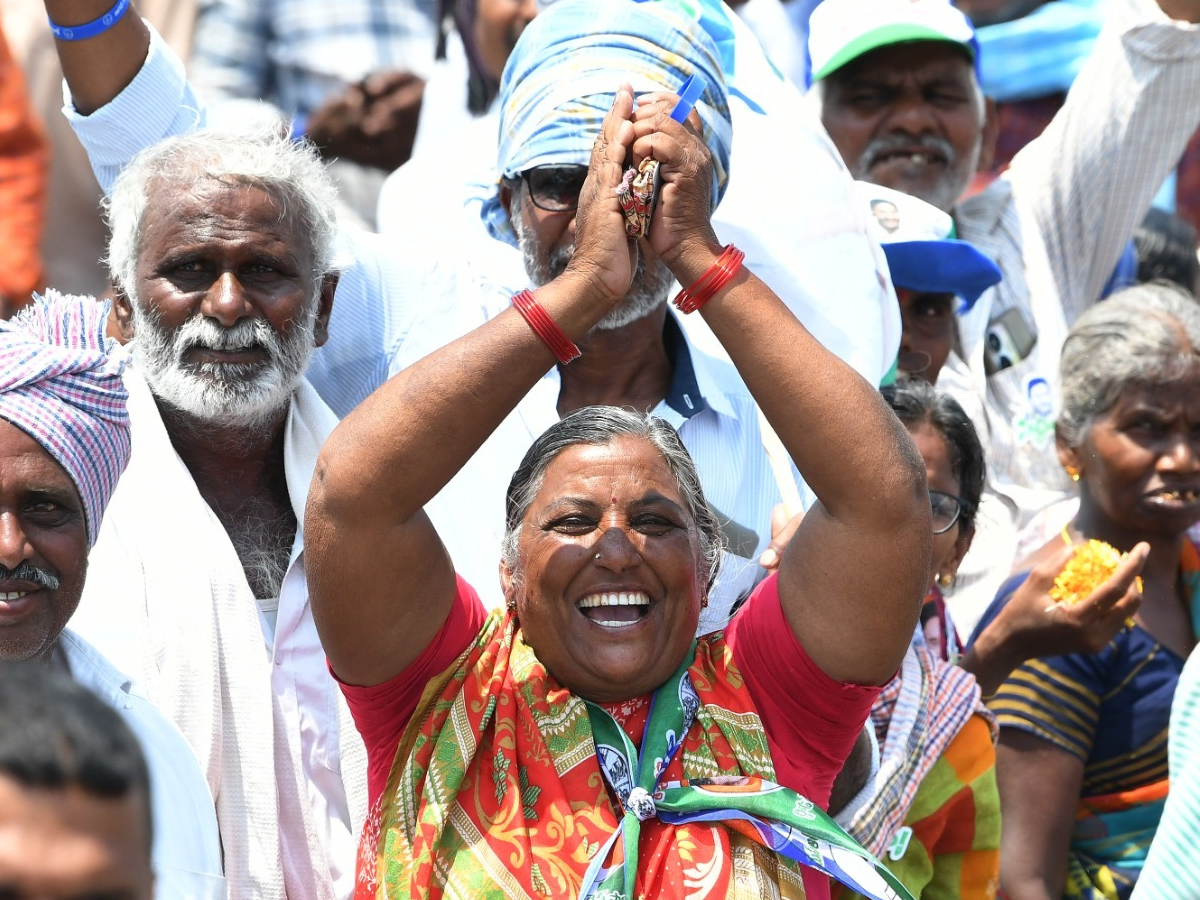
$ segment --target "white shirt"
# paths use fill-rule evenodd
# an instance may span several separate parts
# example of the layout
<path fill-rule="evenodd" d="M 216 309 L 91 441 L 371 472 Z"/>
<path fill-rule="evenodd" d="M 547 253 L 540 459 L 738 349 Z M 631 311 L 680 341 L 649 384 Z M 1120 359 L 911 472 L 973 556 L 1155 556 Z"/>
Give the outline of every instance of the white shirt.
<path fill-rule="evenodd" d="M 222 869 L 222 854 L 212 796 L 188 744 L 175 726 L 147 699 L 140 687 L 120 672 L 94 648 L 69 629 L 58 638 L 72 677 L 116 711 L 138 739 L 149 770 L 153 834 L 152 861 L 155 874 L 155 895 L 158 900 L 223 900 L 227 895 Z"/>
<path fill-rule="evenodd" d="M 365 752 L 326 662 L 313 620 L 303 569 L 303 511 L 319 448 L 337 421 L 310 386 L 302 382 L 295 393 L 284 432 L 284 470 L 297 527 L 289 567 L 281 586 L 273 640 L 265 645 L 261 614 L 234 547 L 171 444 L 151 393 L 134 365 L 125 370 L 134 452 L 111 500 L 89 560 L 89 576 L 73 626 L 121 669 L 135 673 L 150 699 L 180 728 L 200 763 L 216 803 L 231 894 L 282 899 L 303 882 L 306 896 L 347 898 L 352 893 L 358 832 L 365 815 Z"/>

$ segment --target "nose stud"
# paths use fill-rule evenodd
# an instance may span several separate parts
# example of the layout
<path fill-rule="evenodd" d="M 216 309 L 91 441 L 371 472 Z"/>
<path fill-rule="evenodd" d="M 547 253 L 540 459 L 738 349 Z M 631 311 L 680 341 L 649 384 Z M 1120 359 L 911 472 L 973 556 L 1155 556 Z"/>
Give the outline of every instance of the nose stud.
<path fill-rule="evenodd" d="M 599 552 L 598 551 L 595 555 L 594 559 L 598 561 L 601 559 L 601 553 Z"/>

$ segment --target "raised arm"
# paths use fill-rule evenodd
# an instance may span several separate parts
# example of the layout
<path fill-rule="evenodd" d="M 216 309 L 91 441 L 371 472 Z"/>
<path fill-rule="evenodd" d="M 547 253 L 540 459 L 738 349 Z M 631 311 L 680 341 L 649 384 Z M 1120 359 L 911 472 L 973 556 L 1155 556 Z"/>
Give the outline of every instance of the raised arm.
<path fill-rule="evenodd" d="M 56 47 L 74 107 L 82 115 L 88 115 L 112 100 L 133 81 L 145 61 L 150 44 L 149 30 L 132 5 L 120 20 L 108 30 L 94 37 L 76 41 L 56 40 Z M 102 17 L 112 5 L 108 0 L 45 0 L 46 11 L 51 21 L 61 26 L 70 27 L 86 24 Z"/>
<path fill-rule="evenodd" d="M 556 362 L 552 354 L 515 310 L 511 309 L 396 375 L 347 416 L 329 438 L 317 462 L 305 519 L 306 567 L 314 616 L 327 657 L 342 680 L 363 685 L 379 684 L 403 670 L 427 646 L 446 620 L 456 589 L 451 564 L 423 507 L 461 468 L 526 393 Z M 631 91 L 621 91 L 593 152 L 590 175 L 582 190 L 576 219 L 576 251 L 564 274 L 534 293 L 538 302 L 572 340 L 580 338 L 623 297 L 632 279 L 636 249 L 627 240 L 615 192 L 633 136 Z"/>
<path fill-rule="evenodd" d="M 133 6 L 109 31 L 83 41 L 55 41 L 72 100 L 64 114 L 84 148 L 100 186 L 107 193 L 122 170 L 138 152 L 172 136 L 186 133 L 206 124 L 206 110 L 189 83 L 181 59 L 141 19 Z M 67 26 L 88 22 L 106 14 L 111 4 L 105 0 L 44 0 L 47 13 L 54 22 Z"/>
<path fill-rule="evenodd" d="M 1200 21 L 1200 3 L 1191 0 L 1119 0 L 1112 5 L 1095 50 L 1077 78 L 1064 105 L 1044 133 L 1017 154 L 1006 176 L 1013 182 L 1016 201 L 1037 223 L 1046 243 L 1047 255 L 1070 321 L 1095 302 L 1129 240 L 1170 170 L 1176 165 L 1200 119 L 1200 93 L 1194 89 L 1200 74 L 1200 35 L 1192 24 Z"/>
<path fill-rule="evenodd" d="M 779 588 L 787 620 L 808 654 L 829 676 L 847 683 L 880 684 L 892 677 L 910 641 L 928 581 L 931 543 L 930 512 L 923 463 L 910 437 L 872 385 L 817 342 L 768 287 L 745 269 L 701 309 L 701 314 L 717 336 L 819 501 L 806 515 L 779 563 Z M 682 285 L 695 283 L 722 251 L 703 214 L 685 207 L 689 197 L 678 182 L 701 169 L 704 147 L 666 117 L 670 100 L 644 101 L 637 114 L 636 158 L 652 153 L 660 161 L 682 156 L 667 174 L 649 240 Z"/>

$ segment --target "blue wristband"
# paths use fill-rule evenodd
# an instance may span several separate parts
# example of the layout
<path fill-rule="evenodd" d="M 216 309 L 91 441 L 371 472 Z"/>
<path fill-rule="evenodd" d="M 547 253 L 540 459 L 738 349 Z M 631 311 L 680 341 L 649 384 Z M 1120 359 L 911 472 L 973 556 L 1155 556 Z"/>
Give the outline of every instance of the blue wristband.
<path fill-rule="evenodd" d="M 79 41 L 89 39 L 105 32 L 118 22 L 128 10 L 130 5 L 130 0 L 118 0 L 115 4 L 99 18 L 87 23 L 71 27 L 60 26 L 52 21 L 49 22 L 51 31 L 56 39 L 64 41 Z"/>
<path fill-rule="evenodd" d="M 670 118 L 680 124 L 684 123 L 696 103 L 708 85 L 706 78 L 698 73 L 694 73 L 686 79 L 679 89 L 679 100 L 670 113 Z"/>

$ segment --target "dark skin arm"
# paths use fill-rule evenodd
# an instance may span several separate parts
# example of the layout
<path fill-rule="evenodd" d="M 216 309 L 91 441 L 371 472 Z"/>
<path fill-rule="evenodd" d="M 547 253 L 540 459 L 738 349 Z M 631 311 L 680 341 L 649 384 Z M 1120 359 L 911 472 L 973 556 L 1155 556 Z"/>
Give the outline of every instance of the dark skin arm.
<path fill-rule="evenodd" d="M 1067 875 L 1069 845 L 1082 785 L 1084 766 L 1078 758 L 1032 735 L 1012 729 L 1002 729 L 997 754 L 997 775 L 1003 825 L 1001 841 L 1001 889 L 1008 900 L 1061 900 Z"/>
<path fill-rule="evenodd" d="M 1136 546 L 1112 576 L 1080 603 L 1059 605 L 1048 593 L 1056 577 L 1072 556 L 1074 548 L 1065 545 L 1055 549 L 1037 565 L 1000 613 L 978 637 L 961 661 L 961 666 L 975 675 L 985 698 L 993 695 L 1013 670 L 1029 659 L 1073 653 L 1093 654 L 1103 649 L 1138 610 L 1143 596 L 1136 580 L 1149 554 L 1149 545 L 1144 543 Z"/>
<path fill-rule="evenodd" d="M 311 115 L 307 128 L 308 136 L 328 158 L 343 158 L 390 172 L 408 160 L 413 148 L 425 84 L 423 80 L 409 72 L 388 71 L 375 73 L 330 99 Z"/>
<path fill-rule="evenodd" d="M 784 611 L 793 632 L 813 660 L 835 681 L 880 685 L 891 678 L 908 646 L 926 587 L 930 556 L 930 513 L 923 463 L 910 437 L 875 388 L 814 339 L 772 291 L 744 268 L 732 285 L 703 307 L 700 314 L 721 342 L 779 438 L 819 500 L 804 516 L 779 565 L 779 590 Z M 710 228 L 688 240 L 670 238 L 676 223 L 660 208 L 651 231 L 650 243 L 683 285 L 701 278 L 721 248 Z M 635 116 L 639 137 L 633 148 L 635 157 L 660 156 L 675 138 L 677 127 L 668 119 L 672 97 L 644 97 Z M 668 197 L 682 174 L 664 176 L 663 197 Z M 870 565 L 862 564 L 869 547 Z"/>
<path fill-rule="evenodd" d="M 106 32 L 90 39 L 72 42 L 56 40 L 55 44 L 74 105 L 80 114 L 88 115 L 112 100 L 133 80 L 145 61 L 150 41 L 149 31 L 132 4 L 122 19 Z M 76 26 L 100 18 L 112 5 L 104 0 L 45 0 L 46 11 L 51 20 L 62 26 Z"/>

